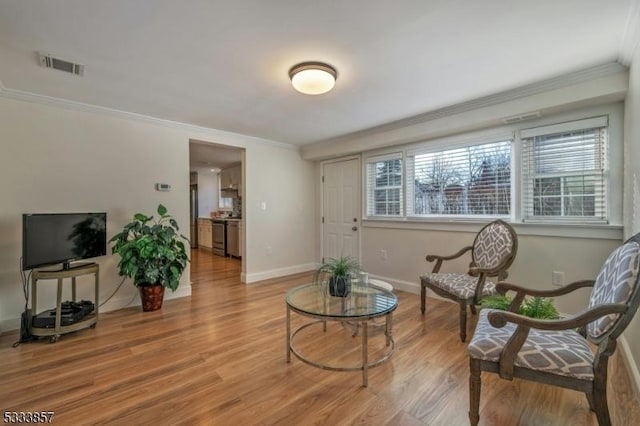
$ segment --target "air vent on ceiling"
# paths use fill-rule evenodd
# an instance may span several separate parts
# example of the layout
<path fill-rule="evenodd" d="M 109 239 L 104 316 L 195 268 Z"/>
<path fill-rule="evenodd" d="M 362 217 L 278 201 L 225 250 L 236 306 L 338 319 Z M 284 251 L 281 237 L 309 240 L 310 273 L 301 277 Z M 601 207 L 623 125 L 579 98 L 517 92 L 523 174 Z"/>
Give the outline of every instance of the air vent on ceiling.
<path fill-rule="evenodd" d="M 537 110 L 536 112 L 532 112 L 514 116 L 504 118 L 503 121 L 505 124 L 509 124 L 519 122 L 536 118 L 540 118 L 541 114 Z"/>
<path fill-rule="evenodd" d="M 39 59 L 40 65 L 45 67 L 54 69 L 66 72 L 76 75 L 81 76 L 84 74 L 84 65 L 75 63 L 55 57 L 49 54 L 45 53 L 39 53 Z"/>

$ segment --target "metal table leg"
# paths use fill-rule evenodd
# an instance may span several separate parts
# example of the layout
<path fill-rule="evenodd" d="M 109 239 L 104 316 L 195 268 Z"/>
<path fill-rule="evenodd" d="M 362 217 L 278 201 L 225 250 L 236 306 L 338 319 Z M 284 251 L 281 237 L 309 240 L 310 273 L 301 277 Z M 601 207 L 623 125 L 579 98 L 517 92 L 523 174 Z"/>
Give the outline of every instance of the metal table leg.
<path fill-rule="evenodd" d="M 366 320 L 362 322 L 362 346 L 363 368 L 363 387 L 368 387 L 368 326 Z"/>
<path fill-rule="evenodd" d="M 286 362 L 290 364 L 291 358 L 291 334 L 290 317 L 291 317 L 289 305 L 287 303 L 286 320 Z"/>

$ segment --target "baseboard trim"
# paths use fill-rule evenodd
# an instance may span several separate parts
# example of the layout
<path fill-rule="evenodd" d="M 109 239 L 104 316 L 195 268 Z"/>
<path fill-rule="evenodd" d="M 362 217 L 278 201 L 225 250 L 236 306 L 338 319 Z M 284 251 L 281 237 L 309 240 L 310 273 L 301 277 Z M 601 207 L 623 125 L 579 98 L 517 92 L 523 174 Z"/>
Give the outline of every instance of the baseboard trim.
<path fill-rule="evenodd" d="M 283 268 L 279 268 L 255 273 L 241 274 L 241 281 L 248 283 L 253 283 L 259 281 L 275 278 L 311 271 L 316 269 L 318 265 L 315 263 L 307 263 Z"/>
<path fill-rule="evenodd" d="M 630 349 L 629 345 L 624 335 L 618 339 L 619 345 L 621 349 L 622 358 L 629 374 L 630 380 L 634 389 L 635 393 L 636 400 L 640 402 L 640 372 L 637 364 Z"/>

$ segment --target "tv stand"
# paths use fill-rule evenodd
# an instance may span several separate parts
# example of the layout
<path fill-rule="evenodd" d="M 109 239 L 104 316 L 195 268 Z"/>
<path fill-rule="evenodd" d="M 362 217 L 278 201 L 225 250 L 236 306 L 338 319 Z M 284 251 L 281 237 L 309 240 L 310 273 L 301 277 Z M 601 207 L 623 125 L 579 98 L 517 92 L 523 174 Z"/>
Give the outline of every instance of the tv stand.
<path fill-rule="evenodd" d="M 59 271 L 74 270 L 72 269 L 84 268 L 92 265 L 96 265 L 96 263 L 92 262 L 84 262 L 78 263 L 64 262 L 62 265 L 62 269 L 58 270 Z"/>
<path fill-rule="evenodd" d="M 89 327 L 93 328 L 97 324 L 99 303 L 99 265 L 96 263 L 85 263 L 83 264 L 71 265 L 71 268 L 63 269 L 55 270 L 34 270 L 32 274 L 32 313 L 35 315 L 37 308 L 37 286 L 39 280 L 57 280 L 56 315 L 54 328 L 39 327 L 35 327 L 30 323 L 31 334 L 40 337 L 49 337 L 50 343 L 55 343 L 62 334 L 80 330 Z M 94 289 L 95 293 L 94 306 L 94 311 L 75 323 L 67 325 L 62 325 L 61 316 L 62 294 L 62 286 L 65 278 L 71 278 L 72 288 L 72 300 L 76 302 L 76 278 L 84 275 L 94 275 Z"/>

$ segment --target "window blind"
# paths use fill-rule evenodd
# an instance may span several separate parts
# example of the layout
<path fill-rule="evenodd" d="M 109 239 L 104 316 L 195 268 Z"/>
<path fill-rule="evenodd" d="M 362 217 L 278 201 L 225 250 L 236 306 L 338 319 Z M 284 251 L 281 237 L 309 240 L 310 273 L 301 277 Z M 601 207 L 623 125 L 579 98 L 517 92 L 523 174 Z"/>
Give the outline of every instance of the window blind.
<path fill-rule="evenodd" d="M 393 153 L 384 155 L 369 157 L 366 162 L 367 199 L 366 204 L 367 216 L 402 216 L 404 211 L 403 204 L 403 176 L 402 153 Z"/>
<path fill-rule="evenodd" d="M 606 189 L 606 168 L 607 116 L 588 119 L 521 131 L 522 143 L 522 168 L 523 220 L 528 221 L 550 221 L 607 222 Z"/>
<path fill-rule="evenodd" d="M 413 151 L 407 158 L 407 169 L 408 181 L 407 210 L 411 216 L 499 216 L 509 216 L 511 211 L 511 139 L 502 141 L 470 145 L 441 151 Z"/>

